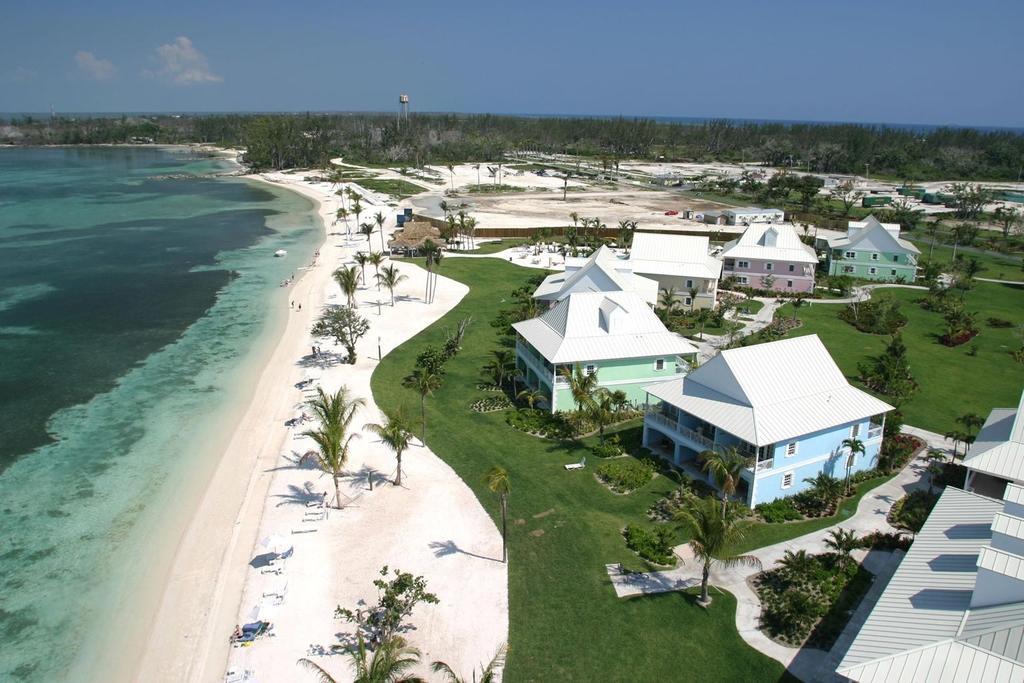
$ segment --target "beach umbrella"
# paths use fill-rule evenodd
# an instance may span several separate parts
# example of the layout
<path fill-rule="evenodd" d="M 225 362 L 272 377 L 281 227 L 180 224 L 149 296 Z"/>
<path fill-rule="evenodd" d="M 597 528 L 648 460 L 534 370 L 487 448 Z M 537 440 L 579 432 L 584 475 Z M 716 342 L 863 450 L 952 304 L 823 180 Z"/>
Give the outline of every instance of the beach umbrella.
<path fill-rule="evenodd" d="M 262 546 L 266 548 L 272 553 L 276 555 L 280 555 L 285 553 L 293 548 L 293 544 L 290 538 L 277 534 L 273 534 L 263 539 Z"/>

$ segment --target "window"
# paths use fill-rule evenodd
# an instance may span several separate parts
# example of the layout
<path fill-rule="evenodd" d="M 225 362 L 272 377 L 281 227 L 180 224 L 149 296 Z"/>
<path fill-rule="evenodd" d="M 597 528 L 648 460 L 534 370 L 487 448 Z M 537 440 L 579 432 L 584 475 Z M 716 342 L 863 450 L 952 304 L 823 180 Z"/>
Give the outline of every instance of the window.
<path fill-rule="evenodd" d="M 793 472 L 788 472 L 783 475 L 782 480 L 781 488 L 786 489 L 791 488 L 793 481 Z"/>
<path fill-rule="evenodd" d="M 868 273 L 872 275 L 878 274 L 877 273 L 877 268 L 873 267 L 871 267 L 868 269 Z"/>
<path fill-rule="evenodd" d="M 689 306 L 693 303 L 691 297 L 688 296 L 684 298 L 684 305 Z"/>
<path fill-rule="evenodd" d="M 788 267 L 788 272 L 795 272 L 795 265 L 793 264 L 789 264 Z"/>
<path fill-rule="evenodd" d="M 786 456 L 791 457 L 797 453 L 797 442 L 789 442 L 786 447 Z"/>
<path fill-rule="evenodd" d="M 871 256 L 871 260 L 875 261 L 879 260 L 879 254 L 877 253 L 872 253 Z"/>
<path fill-rule="evenodd" d="M 688 289 L 693 287 L 693 281 L 692 279 L 688 279 L 686 282 L 686 288 Z"/>
<path fill-rule="evenodd" d="M 738 283 L 742 285 L 747 285 L 748 283 L 748 278 L 745 276 L 738 276 L 737 279 Z"/>
<path fill-rule="evenodd" d="M 895 269 L 891 269 L 891 274 L 892 276 L 896 276 L 897 274 L 897 270 Z"/>
<path fill-rule="evenodd" d="M 725 267 L 731 269 L 735 267 L 735 259 L 727 258 L 724 261 L 724 263 Z"/>
<path fill-rule="evenodd" d="M 791 280 L 787 280 L 786 283 L 786 287 L 791 289 L 793 286 L 793 281 Z"/>
<path fill-rule="evenodd" d="M 741 260 L 737 262 L 737 264 L 738 268 L 745 269 L 749 268 L 749 262 L 747 261 Z"/>
<path fill-rule="evenodd" d="M 771 262 L 767 262 L 766 261 L 765 266 L 766 271 L 772 271 L 773 269 L 773 263 Z"/>
<path fill-rule="evenodd" d="M 655 370 L 660 371 L 664 370 L 665 364 L 665 363 L 664 359 L 657 359 L 655 362 Z"/>
<path fill-rule="evenodd" d="M 860 423 L 852 425 L 850 433 L 850 438 L 857 438 L 860 433 Z"/>
<path fill-rule="evenodd" d="M 593 364 L 589 364 L 585 366 L 585 371 L 586 375 L 593 375 L 596 371 L 596 366 Z"/>
<path fill-rule="evenodd" d="M 843 268 L 843 272 L 846 273 L 853 273 L 855 269 L 854 268 L 853 266 L 844 266 Z"/>
<path fill-rule="evenodd" d="M 892 261 L 894 262 L 898 262 L 899 260 L 899 256 L 894 254 L 892 257 Z"/>
<path fill-rule="evenodd" d="M 856 252 L 852 251 L 846 251 L 844 255 L 846 259 L 847 258 L 855 258 L 856 256 Z"/>

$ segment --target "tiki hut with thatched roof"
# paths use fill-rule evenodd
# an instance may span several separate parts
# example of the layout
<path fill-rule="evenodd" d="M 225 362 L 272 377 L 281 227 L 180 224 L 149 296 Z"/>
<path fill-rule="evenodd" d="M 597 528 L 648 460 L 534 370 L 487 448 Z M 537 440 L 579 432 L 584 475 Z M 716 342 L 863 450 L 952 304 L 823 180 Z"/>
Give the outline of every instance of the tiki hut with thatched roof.
<path fill-rule="evenodd" d="M 439 245 L 443 242 L 439 229 L 427 221 L 414 221 L 405 223 L 402 230 L 395 233 L 393 239 L 388 242 L 389 249 L 416 253 L 420 251 L 427 240 Z"/>

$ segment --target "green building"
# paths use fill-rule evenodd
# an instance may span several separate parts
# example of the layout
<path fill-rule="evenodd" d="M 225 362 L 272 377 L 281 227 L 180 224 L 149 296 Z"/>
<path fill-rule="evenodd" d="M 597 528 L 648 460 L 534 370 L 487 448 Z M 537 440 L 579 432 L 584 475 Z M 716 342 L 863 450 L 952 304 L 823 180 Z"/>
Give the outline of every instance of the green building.
<path fill-rule="evenodd" d="M 539 317 L 513 324 L 516 334 L 516 365 L 524 383 L 544 394 L 547 406 L 552 411 L 576 409 L 565 374 L 578 365 L 588 374 L 597 374 L 599 386 L 610 391 L 623 391 L 630 402 L 640 406 L 646 399 L 645 386 L 687 372 L 698 350 L 684 338 L 667 330 L 646 301 L 637 292 L 627 291 L 571 293 Z"/>
<path fill-rule="evenodd" d="M 869 215 L 864 221 L 850 221 L 847 236 L 828 240 L 828 274 L 833 275 L 847 275 L 852 277 L 871 280 L 913 283 L 916 277 L 917 263 L 920 252 L 911 242 L 900 238 L 900 226 L 896 224 L 884 224 Z"/>

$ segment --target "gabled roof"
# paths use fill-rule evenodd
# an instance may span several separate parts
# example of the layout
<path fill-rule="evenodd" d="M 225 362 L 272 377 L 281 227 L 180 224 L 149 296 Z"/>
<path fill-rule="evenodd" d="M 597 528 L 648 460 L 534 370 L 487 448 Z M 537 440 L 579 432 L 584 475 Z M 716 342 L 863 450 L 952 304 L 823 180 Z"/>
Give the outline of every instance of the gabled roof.
<path fill-rule="evenodd" d="M 548 301 L 558 301 L 576 292 L 636 291 L 651 305 L 656 304 L 658 293 L 658 283 L 654 280 L 635 275 L 630 271 L 628 261 L 617 258 L 607 246 L 603 245 L 576 268 L 568 264 L 565 272 L 548 275 L 534 293 L 533 298 Z"/>
<path fill-rule="evenodd" d="M 1002 604 L 1000 613 L 994 607 L 970 608 L 977 575 L 977 560 L 991 541 L 990 526 L 994 517 L 1003 507 L 1003 502 L 951 487 L 947 487 L 847 652 L 838 670 L 840 674 L 856 681 L 1019 680 L 1021 661 L 1006 661 L 1007 649 L 986 647 L 981 636 L 989 632 L 1014 628 L 1016 610 Z M 945 662 L 945 673 L 938 677 L 928 677 L 933 661 Z M 1015 673 L 1014 677 L 1004 678 L 1006 670 Z M 957 672 L 955 679 L 947 672 Z"/>
<path fill-rule="evenodd" d="M 898 237 L 899 231 L 899 226 L 895 224 L 882 224 L 873 216 L 868 216 L 863 222 L 849 222 L 849 231 L 846 237 L 829 241 L 830 248 L 856 250 L 873 251 L 883 253 L 902 252 L 906 253 L 921 254 L 914 244 Z"/>
<path fill-rule="evenodd" d="M 712 279 L 719 278 L 722 268 L 722 262 L 709 255 L 709 238 L 705 236 L 635 232 L 633 238 L 629 260 L 633 273 Z"/>
<path fill-rule="evenodd" d="M 1023 393 L 1017 409 L 999 408 L 992 410 L 964 460 L 964 465 L 970 469 L 1017 482 L 1024 482 L 1024 395 Z"/>
<path fill-rule="evenodd" d="M 697 352 L 697 348 L 680 336 L 667 330 L 648 304 L 636 292 L 589 292 L 569 294 L 548 311 L 538 317 L 514 324 L 514 329 L 550 363 L 570 363 L 588 361 L 692 354 Z"/>
<path fill-rule="evenodd" d="M 801 241 L 792 225 L 781 223 L 772 224 L 756 223 L 747 228 L 741 237 L 726 244 L 721 257 L 726 258 L 760 259 L 767 260 L 817 264 L 818 260 L 817 255 L 813 248 Z"/>
<path fill-rule="evenodd" d="M 685 377 L 648 387 L 650 394 L 757 446 L 781 442 L 892 410 L 892 406 L 850 385 L 816 334 L 723 351 Z"/>

